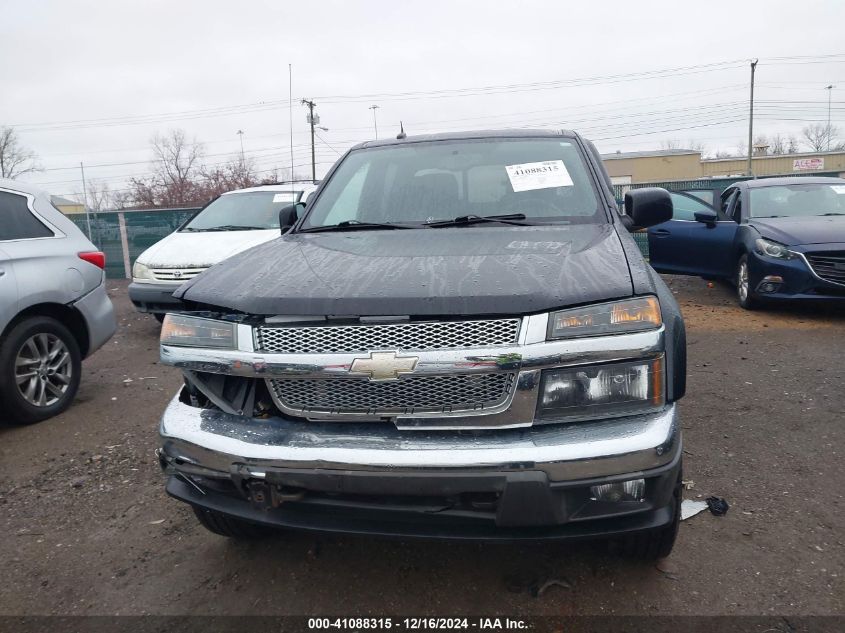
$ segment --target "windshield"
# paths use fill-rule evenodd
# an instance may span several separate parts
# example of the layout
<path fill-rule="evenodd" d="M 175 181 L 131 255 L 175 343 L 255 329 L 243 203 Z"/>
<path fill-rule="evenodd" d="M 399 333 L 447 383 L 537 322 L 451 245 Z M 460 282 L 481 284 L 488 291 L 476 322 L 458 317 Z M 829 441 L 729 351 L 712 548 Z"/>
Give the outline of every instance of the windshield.
<path fill-rule="evenodd" d="M 279 211 L 284 207 L 293 204 L 299 196 L 299 192 L 256 191 L 221 195 L 190 220 L 181 230 L 187 231 L 279 229 Z"/>
<path fill-rule="evenodd" d="M 302 229 L 349 223 L 397 223 L 420 227 L 428 223 L 452 220 L 458 217 L 523 214 L 528 223 L 595 223 L 608 221 L 599 205 L 590 175 L 577 145 L 571 140 L 536 138 L 532 139 L 496 139 L 422 142 L 390 147 L 354 151 L 340 164 L 309 212 Z"/>
<path fill-rule="evenodd" d="M 800 184 L 754 188 L 750 188 L 750 214 L 751 218 L 776 217 L 802 217 L 832 215 L 845 215 L 845 180 L 840 184 Z"/>

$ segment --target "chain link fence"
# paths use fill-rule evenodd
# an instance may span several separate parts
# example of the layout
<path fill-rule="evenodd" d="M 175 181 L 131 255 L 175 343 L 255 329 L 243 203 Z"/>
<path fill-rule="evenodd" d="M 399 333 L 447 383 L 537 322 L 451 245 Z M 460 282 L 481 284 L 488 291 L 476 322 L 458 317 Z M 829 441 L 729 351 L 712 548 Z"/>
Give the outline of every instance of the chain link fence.
<path fill-rule="evenodd" d="M 108 278 L 131 278 L 131 265 L 142 252 L 175 230 L 196 213 L 200 208 L 180 208 L 176 209 L 130 210 L 112 212 L 90 213 L 91 240 L 106 256 L 106 274 Z M 88 222 L 84 213 L 67 216 L 88 236 Z"/>

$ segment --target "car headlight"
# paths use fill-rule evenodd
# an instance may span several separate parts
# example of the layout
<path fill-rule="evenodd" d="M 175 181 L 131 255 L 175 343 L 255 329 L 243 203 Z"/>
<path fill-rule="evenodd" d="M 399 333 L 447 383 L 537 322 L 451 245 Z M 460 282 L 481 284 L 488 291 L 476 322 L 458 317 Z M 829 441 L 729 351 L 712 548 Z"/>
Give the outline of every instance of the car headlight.
<path fill-rule="evenodd" d="M 151 270 L 147 266 L 137 260 L 133 265 L 132 272 L 133 279 L 138 280 L 150 280 L 154 279 Z"/>
<path fill-rule="evenodd" d="M 165 345 L 235 349 L 237 346 L 236 323 L 178 314 L 167 314 L 163 322 L 160 337 L 160 343 Z"/>
<path fill-rule="evenodd" d="M 543 371 L 538 417 L 571 418 L 579 419 L 627 415 L 661 408 L 665 403 L 663 358 L 658 358 L 600 365 L 572 367 Z"/>
<path fill-rule="evenodd" d="M 786 246 L 777 242 L 763 238 L 760 238 L 755 241 L 755 250 L 759 254 L 781 259 L 792 259 L 798 256 L 794 253 Z"/>
<path fill-rule="evenodd" d="M 659 328 L 663 324 L 658 300 L 654 295 L 621 301 L 583 306 L 552 313 L 550 317 L 547 339 L 553 339 L 623 333 Z"/>

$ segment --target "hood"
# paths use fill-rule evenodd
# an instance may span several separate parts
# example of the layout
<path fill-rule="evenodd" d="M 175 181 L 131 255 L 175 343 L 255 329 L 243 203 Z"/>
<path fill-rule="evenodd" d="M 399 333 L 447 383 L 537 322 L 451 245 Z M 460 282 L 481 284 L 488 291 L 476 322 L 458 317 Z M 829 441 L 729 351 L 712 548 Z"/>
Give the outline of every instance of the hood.
<path fill-rule="evenodd" d="M 750 224 L 760 232 L 761 236 L 789 246 L 800 245 L 845 242 L 845 216 L 819 216 L 813 217 L 757 218 L 750 219 Z"/>
<path fill-rule="evenodd" d="M 174 232 L 153 245 L 142 253 L 137 260 L 149 267 L 207 268 L 230 256 L 280 236 L 278 228 L 269 230 L 189 232 Z"/>
<path fill-rule="evenodd" d="M 523 227 L 481 226 L 429 229 L 290 234 L 237 255 L 186 283 L 174 295 L 188 301 L 259 315 L 464 315 L 523 314 L 632 295 L 632 284 L 624 251 L 612 224 L 555 227 Z"/>

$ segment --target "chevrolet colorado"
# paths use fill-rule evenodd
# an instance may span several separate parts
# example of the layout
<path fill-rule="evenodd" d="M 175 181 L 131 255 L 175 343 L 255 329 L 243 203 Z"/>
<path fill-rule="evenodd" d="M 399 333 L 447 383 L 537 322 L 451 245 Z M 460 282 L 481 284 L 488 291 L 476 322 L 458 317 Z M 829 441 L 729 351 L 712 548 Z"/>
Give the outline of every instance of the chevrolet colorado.
<path fill-rule="evenodd" d="M 308 203 L 281 210 L 282 235 L 208 269 L 175 292 L 190 312 L 166 316 L 161 335 L 161 361 L 183 369 L 185 383 L 161 417 L 159 457 L 170 495 L 191 505 L 201 523 L 216 534 L 248 538 L 278 527 L 412 537 L 498 540 L 607 538 L 639 557 L 667 556 L 675 540 L 680 510 L 681 434 L 675 403 L 684 395 L 686 366 L 685 327 L 672 293 L 643 259 L 629 231 L 667 221 L 672 215 L 672 200 L 662 188 L 629 191 L 621 215 L 595 146 L 574 132 L 525 130 L 433 135 L 363 143 L 351 149 L 335 164 Z"/>

